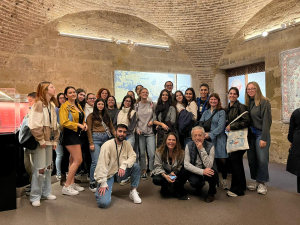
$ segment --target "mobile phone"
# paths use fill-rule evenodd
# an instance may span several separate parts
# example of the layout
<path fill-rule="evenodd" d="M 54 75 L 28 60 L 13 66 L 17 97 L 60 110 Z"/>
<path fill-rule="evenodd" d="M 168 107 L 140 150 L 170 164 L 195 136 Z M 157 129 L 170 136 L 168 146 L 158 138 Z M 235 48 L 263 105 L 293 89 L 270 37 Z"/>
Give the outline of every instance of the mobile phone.
<path fill-rule="evenodd" d="M 176 178 L 175 174 L 174 176 L 172 175 L 170 175 L 170 176 L 170 177 L 172 180 Z"/>

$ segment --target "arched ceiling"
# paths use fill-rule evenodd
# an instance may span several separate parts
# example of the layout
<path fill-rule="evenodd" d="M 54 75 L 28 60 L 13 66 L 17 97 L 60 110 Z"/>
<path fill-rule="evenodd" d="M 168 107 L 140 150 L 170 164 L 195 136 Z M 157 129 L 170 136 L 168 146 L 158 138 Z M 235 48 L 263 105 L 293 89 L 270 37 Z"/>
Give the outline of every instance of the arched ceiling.
<path fill-rule="evenodd" d="M 131 0 L 2 0 L 0 3 L 0 38 L 0 61 L 6 60 L 4 52 L 10 53 L 14 51 L 22 41 L 32 32 L 49 22 L 68 14 L 82 11 L 95 10 L 105 10 L 123 13 L 139 17 L 153 24 L 165 32 L 176 41 L 179 46 L 184 50 L 197 70 L 201 68 L 210 67 L 216 64 L 230 39 L 242 28 L 245 23 L 272 0 L 253 0 L 249 1 L 245 0 L 149 0 L 145 1 Z"/>

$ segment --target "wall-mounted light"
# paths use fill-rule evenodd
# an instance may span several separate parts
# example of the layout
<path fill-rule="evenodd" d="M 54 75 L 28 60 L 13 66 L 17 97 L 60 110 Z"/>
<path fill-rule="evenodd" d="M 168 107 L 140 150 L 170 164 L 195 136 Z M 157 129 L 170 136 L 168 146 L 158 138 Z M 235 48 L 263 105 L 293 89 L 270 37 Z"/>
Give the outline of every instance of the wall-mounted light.
<path fill-rule="evenodd" d="M 156 45 L 152 44 L 140 43 L 135 42 L 131 40 L 126 41 L 118 40 L 112 37 L 111 39 L 106 38 L 102 38 L 87 36 L 72 34 L 67 33 L 59 32 L 59 35 L 62 36 L 76 38 L 80 38 L 84 39 L 100 41 L 109 42 L 113 43 L 114 42 L 117 44 L 124 44 L 137 46 L 148 47 L 156 48 L 160 49 L 164 49 L 167 51 L 169 51 L 170 47 L 168 46 Z"/>
<path fill-rule="evenodd" d="M 259 34 L 246 38 L 245 37 L 245 41 L 248 41 L 262 37 L 265 37 L 272 33 L 274 33 L 280 31 L 284 29 L 291 28 L 289 27 L 295 26 L 300 24 L 300 20 L 298 21 L 296 21 L 295 19 L 289 22 L 286 22 L 281 24 L 280 27 L 276 27 L 270 30 L 263 31 L 261 34 Z"/>

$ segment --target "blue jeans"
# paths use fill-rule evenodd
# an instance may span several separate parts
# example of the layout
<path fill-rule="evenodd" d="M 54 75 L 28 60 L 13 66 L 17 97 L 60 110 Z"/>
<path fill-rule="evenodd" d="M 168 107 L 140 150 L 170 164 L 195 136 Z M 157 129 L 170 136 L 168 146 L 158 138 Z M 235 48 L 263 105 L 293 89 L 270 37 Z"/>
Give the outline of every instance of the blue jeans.
<path fill-rule="evenodd" d="M 101 147 L 104 142 L 108 140 L 108 136 L 105 132 L 103 133 L 94 133 L 92 134 L 94 145 L 94 151 L 92 151 L 90 150 L 91 157 L 92 163 L 91 161 L 90 174 L 90 182 L 91 184 L 96 182 L 94 178 L 94 173 L 98 160 L 100 153 Z"/>
<path fill-rule="evenodd" d="M 99 183 L 97 186 L 97 191 L 96 189 L 95 195 L 98 207 L 101 208 L 105 208 L 110 204 L 111 200 L 112 188 L 114 181 L 114 176 L 113 176 L 107 180 L 108 187 L 108 191 L 106 188 L 105 195 L 100 196 L 98 192 L 100 185 Z M 139 184 L 140 179 L 140 175 L 141 171 L 139 164 L 135 163 L 134 163 L 132 167 L 125 170 L 125 175 L 120 179 L 125 179 L 129 177 L 127 176 L 131 176 L 131 187 L 133 188 L 137 188 Z"/>
<path fill-rule="evenodd" d="M 55 174 L 60 175 L 61 175 L 61 164 L 63 157 L 63 146 L 62 146 L 58 143 L 57 142 L 57 147 L 55 151 L 56 151 L 56 162 L 55 160 L 56 169 L 57 173 Z"/>
<path fill-rule="evenodd" d="M 266 142 L 266 146 L 264 148 L 260 148 L 259 143 L 261 139 L 261 133 L 263 132 L 257 129 L 253 128 L 254 133 L 252 135 L 251 133 L 250 142 L 250 148 L 247 153 L 249 166 L 250 168 L 251 179 L 255 180 L 261 183 L 264 183 L 269 181 L 268 165 L 269 159 L 269 149 L 271 140 L 270 135 L 268 137 Z"/>
<path fill-rule="evenodd" d="M 142 171 L 147 169 L 146 164 L 146 148 L 149 158 L 149 167 L 150 171 L 153 171 L 154 169 L 154 160 L 156 147 L 155 144 L 155 136 L 144 136 L 143 134 L 139 135 L 139 139 L 140 157 L 140 163 Z"/>
<path fill-rule="evenodd" d="M 126 140 L 131 144 L 132 148 L 134 148 L 135 142 L 135 134 L 133 133 L 131 134 L 130 135 L 126 137 Z"/>

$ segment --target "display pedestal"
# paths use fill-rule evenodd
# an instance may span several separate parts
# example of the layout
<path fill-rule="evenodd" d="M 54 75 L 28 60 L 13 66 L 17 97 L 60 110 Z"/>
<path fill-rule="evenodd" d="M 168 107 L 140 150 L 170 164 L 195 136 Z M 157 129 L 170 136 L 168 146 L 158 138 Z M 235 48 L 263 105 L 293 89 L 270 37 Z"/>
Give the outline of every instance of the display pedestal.
<path fill-rule="evenodd" d="M 0 150 L 1 155 L 0 160 L 0 179 L 1 183 L 0 188 L 0 211 L 11 210 L 16 209 L 16 151 L 16 135 L 12 133 L 8 134 L 0 134 L 0 141 L 1 145 Z"/>

